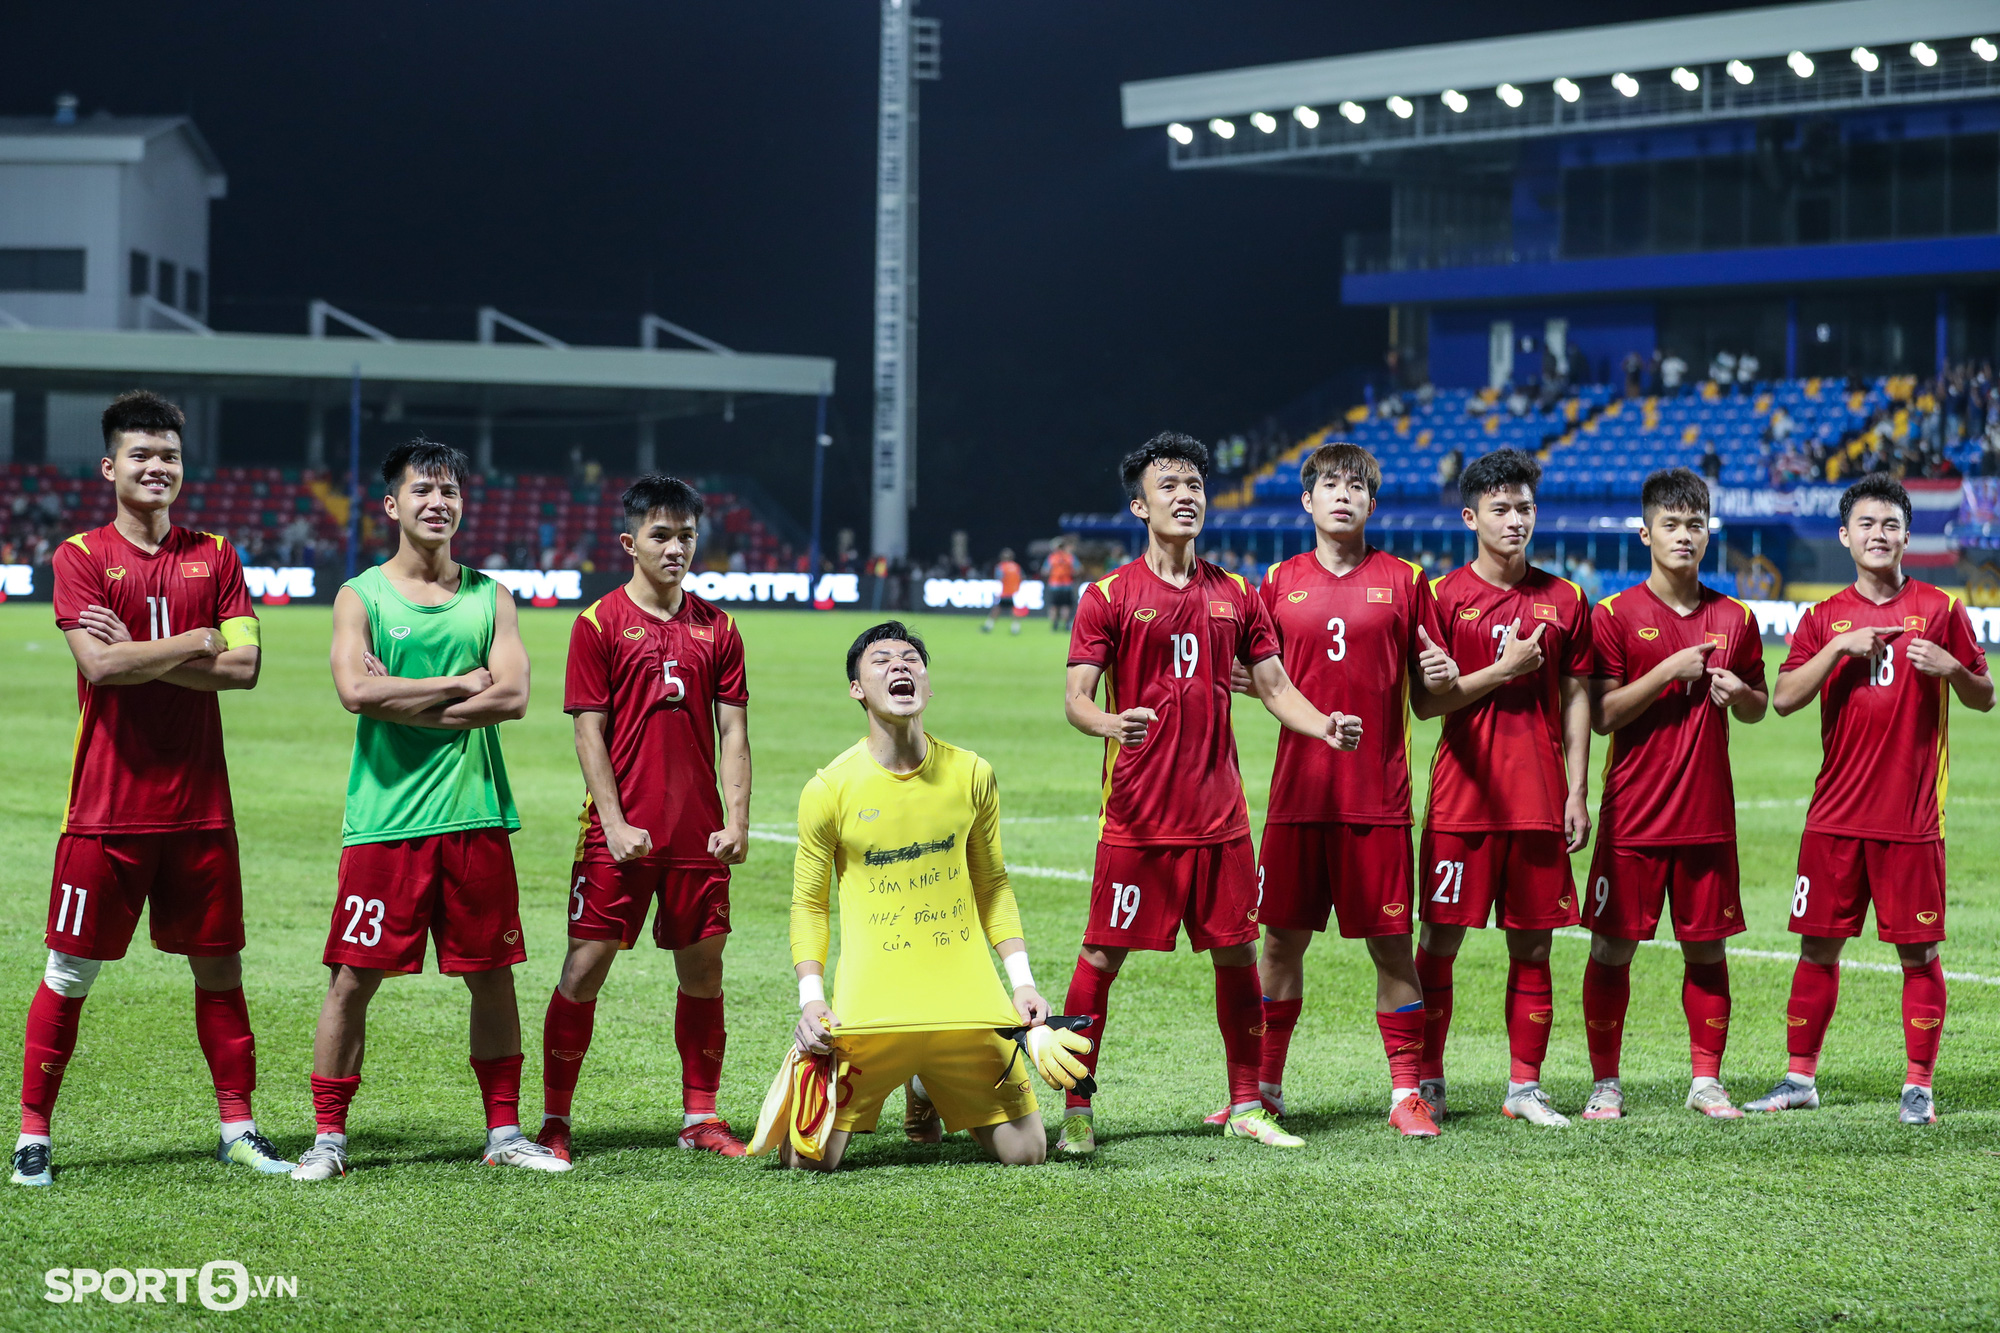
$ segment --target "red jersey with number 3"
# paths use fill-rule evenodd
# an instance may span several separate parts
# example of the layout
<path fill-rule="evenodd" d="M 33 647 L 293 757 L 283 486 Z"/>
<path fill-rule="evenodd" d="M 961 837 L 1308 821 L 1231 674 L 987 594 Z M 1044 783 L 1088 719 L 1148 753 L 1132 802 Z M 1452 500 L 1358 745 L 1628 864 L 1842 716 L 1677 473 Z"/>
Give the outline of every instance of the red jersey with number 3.
<path fill-rule="evenodd" d="M 1425 827 L 1450 833 L 1532 829 L 1562 831 L 1568 785 L 1563 754 L 1560 681 L 1562 677 L 1588 678 L 1592 668 L 1591 611 L 1580 590 L 1570 582 L 1533 567 L 1512 587 L 1491 584 L 1468 564 L 1434 583 L 1437 614 L 1449 640 L 1442 644 L 1466 676 L 1497 661 L 1510 633 L 1530 637 L 1539 628 L 1543 665 L 1496 688 L 1474 704 L 1445 715 L 1433 767 Z"/>
<path fill-rule="evenodd" d="M 1101 841 L 1112 846 L 1187 846 L 1221 842 L 1248 835 L 1247 812 L 1231 723 L 1230 664 L 1249 666 L 1279 654 L 1282 648 L 1265 607 L 1242 578 L 1199 560 L 1186 588 L 1163 581 L 1141 558 L 1083 589 L 1073 624 L 1068 664 L 1103 667 L 1108 713 L 1144 706 L 1157 714 L 1142 745 L 1131 749 L 1106 741 Z"/>
<path fill-rule="evenodd" d="M 1710 677 L 1704 675 L 1693 682 L 1673 682 L 1632 721 L 1611 734 L 1599 818 L 1600 842 L 1631 847 L 1688 845 L 1733 841 L 1736 830 L 1733 781 L 1728 749 L 1729 714 L 1710 700 Z M 1591 619 L 1596 676 L 1622 685 L 1643 677 L 1668 656 L 1708 641 L 1716 645 L 1705 664 L 1730 670 L 1755 691 L 1766 688 L 1762 642 L 1756 616 L 1741 602 L 1703 586 L 1696 609 L 1685 616 L 1664 602 L 1646 583 L 1602 599 Z"/>
<path fill-rule="evenodd" d="M 234 827 L 217 693 L 155 680 L 135 685 L 93 686 L 78 672 L 80 711 L 64 832 L 87 835 L 153 833 Z M 63 631 L 76 630 L 87 605 L 106 606 L 120 617 L 133 641 L 153 640 L 254 615 L 237 553 L 222 537 L 173 526 L 158 552 L 146 553 L 109 525 L 67 538 L 52 555 L 55 621 Z"/>
<path fill-rule="evenodd" d="M 730 616 L 712 603 L 686 592 L 680 612 L 667 621 L 638 608 L 622 586 L 584 610 L 573 625 L 566 674 L 564 711 L 606 713 L 605 737 L 625 822 L 649 833 L 654 848 L 647 861 L 666 865 L 716 867 L 707 839 L 725 826 L 716 761 L 716 705 L 747 706 L 748 697 L 741 638 Z M 585 796 L 576 861 L 610 862 L 598 811 Z"/>
<path fill-rule="evenodd" d="M 1800 669 L 1835 637 L 1857 628 L 1901 627 L 1880 658 L 1839 657 L 1819 691 L 1823 760 L 1805 822 L 1806 831 L 1895 842 L 1926 842 L 1942 837 L 1941 808 L 1948 776 L 1947 683 L 1915 669 L 1907 660 L 1907 643 L 1920 638 L 1939 644 L 1976 674 L 1987 675 L 1987 663 L 1963 606 L 1934 585 L 1908 578 L 1894 597 L 1878 605 L 1849 587 L 1809 609 L 1800 620 L 1782 672 Z"/>
<path fill-rule="evenodd" d="M 1441 647 L 1445 642 L 1431 590 L 1420 566 L 1373 548 L 1351 572 L 1336 576 L 1310 551 L 1273 566 L 1258 592 L 1281 637 L 1285 666 L 1293 682 L 1317 708 L 1362 717 L 1362 741 L 1354 752 L 1337 752 L 1322 741 L 1280 729 L 1266 823 L 1336 823 L 1409 826 L 1412 821 L 1407 745 L 1408 695 L 1421 687 L 1419 626 Z"/>

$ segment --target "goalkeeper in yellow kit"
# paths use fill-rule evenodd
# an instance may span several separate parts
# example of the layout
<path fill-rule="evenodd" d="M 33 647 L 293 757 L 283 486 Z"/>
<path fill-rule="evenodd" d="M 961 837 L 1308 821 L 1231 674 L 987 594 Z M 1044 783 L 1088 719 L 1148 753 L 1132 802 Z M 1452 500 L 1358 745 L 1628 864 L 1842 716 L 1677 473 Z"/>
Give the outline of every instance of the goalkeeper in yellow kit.
<path fill-rule="evenodd" d="M 968 1129 L 990 1157 L 1007 1164 L 1040 1164 L 1046 1157 L 1046 1137 L 1028 1075 L 1031 1062 L 1053 1086 L 1068 1088 L 1086 1071 L 1070 1052 L 1089 1049 L 1086 1039 L 1048 1027 L 1049 1008 L 1029 970 L 1017 906 L 1001 859 L 997 786 L 991 766 L 977 755 L 927 736 L 921 718 L 931 694 L 926 647 L 914 633 L 893 620 L 864 631 L 847 653 L 848 689 L 867 714 L 868 735 L 816 774 L 801 792 L 790 937 L 802 1009 L 794 1039 L 802 1053 L 835 1055 L 846 1067 L 836 1086 L 833 1128 L 817 1161 L 787 1143 L 778 1150 L 788 1167 L 835 1169 L 853 1132 L 872 1132 L 887 1095 L 909 1081 L 913 1096 L 933 1103 L 946 1131 Z M 830 897 L 837 880 L 841 920 L 841 961 L 829 1006 L 823 979 L 830 941 Z M 1002 986 L 988 953 L 989 943 L 1004 963 L 1013 994 Z M 1018 1043 L 1002 1032 L 1026 1027 Z"/>

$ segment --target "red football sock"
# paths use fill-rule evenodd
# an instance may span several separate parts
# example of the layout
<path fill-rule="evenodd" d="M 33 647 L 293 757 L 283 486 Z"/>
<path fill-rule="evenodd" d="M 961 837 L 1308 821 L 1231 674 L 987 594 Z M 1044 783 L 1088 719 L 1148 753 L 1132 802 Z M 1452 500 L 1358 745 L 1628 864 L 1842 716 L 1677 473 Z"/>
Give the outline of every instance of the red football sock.
<path fill-rule="evenodd" d="M 698 998 L 681 991 L 676 993 L 675 1042 L 681 1059 L 684 1113 L 714 1116 L 726 1043 L 723 997 Z"/>
<path fill-rule="evenodd" d="M 1445 1046 L 1452 1018 L 1454 955 L 1432 956 L 1419 945 L 1415 954 L 1415 965 L 1425 1005 L 1419 1080 L 1442 1079 Z"/>
<path fill-rule="evenodd" d="M 573 1097 L 580 1074 L 581 1065 L 591 1042 L 596 1001 L 578 1002 L 569 1000 L 557 990 L 552 993 L 545 1015 L 543 1038 L 544 1115 L 570 1117 Z"/>
<path fill-rule="evenodd" d="M 1071 1016 L 1089 1015 L 1094 1021 L 1084 1034 L 1092 1041 L 1092 1050 L 1077 1057 L 1094 1077 L 1104 1045 L 1104 1034 L 1108 1016 L 1108 995 L 1117 973 L 1100 970 L 1080 955 L 1066 996 L 1064 1013 Z M 1066 1108 L 1088 1108 L 1091 1102 L 1072 1091 L 1066 1095 Z"/>
<path fill-rule="evenodd" d="M 195 987 L 195 1023 L 198 1042 L 208 1065 L 216 1091 L 220 1119 L 225 1123 L 252 1119 L 251 1095 L 256 1085 L 255 1041 L 249 1021 L 243 989 L 239 986 L 227 991 L 212 991 Z"/>
<path fill-rule="evenodd" d="M 1826 1032 L 1837 1003 L 1839 987 L 1839 965 L 1821 965 L 1808 962 L 1802 958 L 1796 968 L 1787 1010 L 1789 1072 L 1811 1076 L 1816 1074 Z"/>
<path fill-rule="evenodd" d="M 476 1075 L 485 1109 L 488 1129 L 519 1124 L 519 1092 L 524 1056 L 520 1054 L 489 1059 L 473 1058 L 469 1061 Z"/>
<path fill-rule="evenodd" d="M 1511 1058 L 1510 1082 L 1539 1082 L 1540 1067 L 1546 1057 L 1553 1017 L 1551 967 L 1546 960 L 1538 963 L 1511 959 L 1505 1001 L 1505 1012 Z"/>
<path fill-rule="evenodd" d="M 313 1099 L 317 1134 L 345 1134 L 347 1114 L 361 1082 L 360 1075 L 341 1077 L 326 1077 L 315 1074 L 311 1076 L 310 1082 Z"/>
<path fill-rule="evenodd" d="M 1928 1088 L 1932 1086 L 1947 1004 L 1946 986 L 1941 961 L 1935 958 L 1928 963 L 1913 967 L 1905 963 L 1902 1002 L 1907 1062 L 1906 1083 Z"/>
<path fill-rule="evenodd" d="M 1586 1037 L 1594 1080 L 1618 1078 L 1624 1023 L 1630 999 L 1630 965 L 1612 966 L 1591 958 L 1587 963 L 1583 978 L 1582 1003 L 1586 1026 Z"/>
<path fill-rule="evenodd" d="M 1421 1009 L 1404 1012 L 1377 1012 L 1375 1016 L 1388 1061 L 1392 1090 L 1416 1087 L 1421 1077 L 1420 1072 L 1424 1057 L 1424 1034 L 1427 1023 L 1426 1013 Z"/>
<path fill-rule="evenodd" d="M 1258 1084 L 1263 1052 L 1262 1028 L 1263 1006 L 1258 975 L 1254 963 L 1233 967 L 1215 966 L 1217 1019 L 1223 1041 L 1231 1107 L 1248 1103 L 1262 1105 Z"/>
<path fill-rule="evenodd" d="M 48 1136 L 50 1119 L 56 1102 L 65 1069 L 76 1047 L 83 996 L 63 997 L 44 984 L 38 984 L 27 1015 L 24 1042 L 24 1065 L 21 1099 L 21 1133 Z"/>
<path fill-rule="evenodd" d="M 1259 1076 L 1260 1083 L 1281 1088 L 1290 1043 L 1302 1009 L 1302 998 L 1275 1000 L 1266 997 L 1261 1000 L 1264 1031 Z"/>
<path fill-rule="evenodd" d="M 1687 963 L 1684 970 L 1683 1001 L 1690 1037 L 1692 1076 L 1698 1078 L 1718 1078 L 1726 1044 L 1731 1005 L 1727 962 L 1709 964 Z"/>

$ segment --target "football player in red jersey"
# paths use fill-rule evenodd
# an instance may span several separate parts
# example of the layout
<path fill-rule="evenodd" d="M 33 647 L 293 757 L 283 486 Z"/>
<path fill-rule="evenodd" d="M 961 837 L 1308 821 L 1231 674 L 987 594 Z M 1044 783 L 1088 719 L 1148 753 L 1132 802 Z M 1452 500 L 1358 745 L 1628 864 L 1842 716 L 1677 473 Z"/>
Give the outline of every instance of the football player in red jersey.
<path fill-rule="evenodd" d="M 1352 443 L 1329 443 L 1316 450 L 1302 466 L 1303 505 L 1315 521 L 1316 549 L 1272 566 L 1258 593 L 1278 629 L 1286 671 L 1313 704 L 1361 718 L 1359 749 L 1350 758 L 1289 730 L 1280 731 L 1258 867 L 1264 937 L 1259 965 L 1265 1025 L 1259 1087 L 1269 1109 L 1283 1115 L 1283 1068 L 1302 1004 L 1305 951 L 1336 914 L 1342 937 L 1363 939 L 1376 968 L 1376 1018 L 1390 1067 L 1392 1124 L 1408 1137 L 1434 1137 L 1438 1130 L 1417 1090 L 1425 1009 L 1412 958 L 1413 884 L 1411 793 L 1406 751 L 1408 703 L 1413 678 L 1434 695 L 1449 690 L 1459 671 L 1443 649 L 1432 590 L 1420 567 L 1370 545 L 1365 531 L 1380 487 L 1380 468 L 1372 454 Z"/>
<path fill-rule="evenodd" d="M 1996 690 L 1964 607 L 1938 587 L 1907 577 L 1901 564 L 1909 543 L 1913 505 L 1902 485 L 1879 473 L 1853 485 L 1842 495 L 1840 538 L 1856 562 L 1856 583 L 1810 609 L 1800 621 L 1773 694 L 1773 706 L 1784 716 L 1820 699 L 1823 760 L 1804 824 L 1789 927 L 1803 939 L 1787 1012 L 1789 1072 L 1769 1093 L 1744 1105 L 1747 1112 L 1810 1109 L 1819 1105 L 1816 1077 L 1820 1051 L 1837 1000 L 1839 958 L 1846 940 L 1859 935 L 1871 901 L 1879 937 L 1895 946 L 1904 969 L 1903 1012 L 1907 1067 L 1899 1114 L 1902 1123 L 1934 1123 L 1933 1075 L 1947 1002 L 1938 945 L 1945 937 L 1945 853 L 1941 812 L 1948 772 L 1946 685 L 1968 708 L 1991 711 Z"/>
<path fill-rule="evenodd" d="M 51 1182 L 50 1119 L 67 1063 L 76 1049 L 81 1007 L 103 963 L 123 958 L 144 908 L 154 948 L 186 957 L 194 977 L 196 1034 L 214 1080 L 222 1126 L 217 1158 L 272 1175 L 292 1169 L 258 1131 L 249 1101 L 256 1082 L 254 1043 L 240 978 L 244 934 L 240 874 L 217 691 L 254 688 L 260 668 L 259 629 L 236 553 L 224 538 L 171 525 L 170 509 L 183 484 L 182 411 L 150 392 L 138 391 L 117 397 L 104 412 L 101 474 L 114 488 L 116 514 L 111 524 L 67 538 L 53 556 L 55 615 L 77 664 L 80 711 L 67 812 L 57 847 L 45 941 L 50 955 L 27 1016 L 20 1136 L 12 1158 L 12 1183 L 44 1186 Z"/>
<path fill-rule="evenodd" d="M 632 579 L 579 614 L 571 636 L 564 707 L 574 717 L 575 743 L 587 790 L 571 883 L 567 954 L 544 1020 L 545 1114 L 538 1142 L 570 1159 L 572 1098 L 591 1038 L 597 996 L 619 951 L 633 946 L 654 903 L 653 943 L 673 952 L 679 983 L 673 1032 L 682 1067 L 683 1119 L 678 1146 L 740 1157 L 745 1149 L 717 1114 L 716 1099 L 726 1044 L 721 961 L 729 930 L 729 868 L 745 860 L 751 777 L 743 642 L 730 615 L 682 586 L 694 558 L 704 506 L 699 492 L 677 478 L 654 474 L 637 479 L 622 496 L 628 527 L 619 540 L 633 562 Z"/>
<path fill-rule="evenodd" d="M 1256 693 L 1283 725 L 1344 750 L 1358 745 L 1362 719 L 1321 713 L 1289 682 L 1269 614 L 1242 578 L 1194 555 L 1206 508 L 1207 449 L 1191 437 L 1166 432 L 1125 457 L 1120 466 L 1132 513 L 1147 525 L 1146 553 L 1084 590 L 1073 622 L 1067 681 L 1066 718 L 1080 731 L 1105 741 L 1104 805 L 1088 921 L 1065 1012 L 1093 1017 L 1093 1031 L 1102 1034 L 1110 985 L 1131 949 L 1172 950 L 1183 922 L 1194 950 L 1211 952 L 1230 1089 L 1226 1134 L 1273 1146 L 1300 1146 L 1303 1141 L 1278 1129 L 1258 1091 L 1263 1023 L 1254 945 L 1258 932 L 1254 858 L 1230 717 L 1231 663 L 1248 667 Z M 1096 1144 L 1090 1102 L 1071 1093 L 1058 1147 L 1071 1154 L 1093 1152 Z M 1094 1072 L 1102 1036 L 1085 1060 Z M 1106 707 L 1095 703 L 1100 680 L 1106 685 Z"/>
<path fill-rule="evenodd" d="M 1690 1035 L 1692 1082 L 1685 1106 L 1716 1118 L 1740 1117 L 1719 1078 L 1731 1008 L 1724 940 L 1745 929 L 1739 889 L 1733 785 L 1728 746 L 1730 716 L 1745 724 L 1759 722 L 1767 708 L 1762 642 L 1756 617 L 1744 604 L 1702 585 L 1698 574 L 1709 542 L 1709 490 L 1689 468 L 1655 472 L 1643 485 L 1641 541 L 1652 551 L 1647 581 L 1602 600 L 1591 620 L 1596 660 L 1592 683 L 1593 728 L 1612 738 L 1582 919 L 1594 934 L 1583 983 L 1583 1008 L 1595 1084 L 1581 1117 L 1612 1120 L 1624 1115 L 1619 1063 L 1632 960 L 1640 940 L 1652 940 L 1667 902 L 1684 957 L 1683 1004 Z"/>
<path fill-rule="evenodd" d="M 1422 928 L 1416 962 L 1426 1008 L 1420 1091 L 1440 1122 L 1447 1107 L 1443 1057 L 1452 1011 L 1453 964 L 1467 928 L 1486 926 L 1490 913 L 1506 931 L 1510 965 L 1504 1006 L 1512 1061 L 1503 1114 L 1540 1126 L 1566 1127 L 1539 1082 L 1553 1018 L 1549 954 L 1553 928 L 1577 925 L 1579 917 L 1568 855 L 1587 843 L 1591 826 L 1586 797 L 1590 720 L 1591 625 L 1588 605 L 1576 585 L 1529 565 L 1541 466 L 1524 452 L 1503 448 L 1472 462 L 1460 476 L 1464 523 L 1478 535 L 1477 557 L 1433 585 L 1447 653 L 1466 671 L 1445 694 L 1412 697 L 1419 715 L 1445 714 L 1432 774 L 1419 860 Z"/>

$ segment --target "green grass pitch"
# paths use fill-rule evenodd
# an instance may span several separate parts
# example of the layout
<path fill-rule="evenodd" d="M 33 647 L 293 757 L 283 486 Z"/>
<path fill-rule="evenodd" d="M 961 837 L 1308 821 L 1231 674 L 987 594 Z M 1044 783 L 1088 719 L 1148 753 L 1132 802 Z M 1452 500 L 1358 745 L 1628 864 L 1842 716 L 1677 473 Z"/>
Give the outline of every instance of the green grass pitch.
<path fill-rule="evenodd" d="M 1714 1124 L 1682 1110 L 1687 1052 L 1673 950 L 1643 949 L 1636 966 L 1625 1073 L 1632 1118 L 1551 1133 L 1502 1119 L 1504 950 L 1496 932 L 1474 932 L 1458 969 L 1451 1119 L 1440 1141 L 1406 1144 L 1385 1126 L 1386 1079 L 1363 950 L 1330 936 L 1309 955 L 1307 1000 L 1286 1089 L 1306 1148 L 1288 1153 L 1223 1140 L 1199 1121 L 1224 1092 L 1208 965 L 1191 954 L 1135 955 L 1114 995 L 1096 1160 L 1008 1170 L 983 1163 L 965 1135 L 922 1149 L 889 1132 L 858 1141 L 843 1172 L 824 1180 L 679 1150 L 672 961 L 642 946 L 613 969 L 577 1100 L 578 1170 L 556 1177 L 477 1166 L 483 1123 L 466 1056 L 463 987 L 434 974 L 389 982 L 375 1005 L 350 1178 L 314 1187 L 255 1177 L 212 1162 L 215 1106 L 193 1035 L 186 965 L 139 943 L 93 990 L 55 1124 L 57 1181 L 49 1190 L 0 1189 L 0 1327 L 41 1329 L 161 1326 L 411 1329 L 828 1327 L 1125 1328 L 1990 1328 L 2000 1324 L 2000 986 L 1956 981 L 1938 1081 L 1942 1123 L 1915 1129 L 1894 1121 L 1902 1070 L 1897 976 L 1850 969 L 1827 1050 L 1820 1112 Z M 260 1121 L 289 1154 L 310 1140 L 309 1065 L 352 724 L 329 687 L 324 608 L 267 610 L 262 686 L 223 703 L 250 909 L 246 983 L 261 1054 Z M 1038 619 L 1018 638 L 979 635 L 973 618 L 925 617 L 937 694 L 930 730 L 986 754 L 1000 774 L 1009 862 L 1074 875 L 1090 867 L 1099 751 L 1061 719 L 1062 642 Z M 0 876 L 0 1085 L 14 1095 L 22 1017 L 44 960 L 40 936 L 74 723 L 73 669 L 45 606 L 0 607 Z M 539 1115 L 539 1020 L 562 950 L 566 879 L 581 788 L 559 699 L 570 611 L 522 615 L 536 674 L 531 714 L 504 734 L 525 826 L 515 841 L 531 960 L 516 972 L 528 1045 L 524 1118 Z M 841 655 L 862 614 L 747 613 L 758 829 L 781 836 L 803 780 L 862 730 L 842 687 Z M 736 878 L 723 1113 L 747 1133 L 796 1011 L 785 937 L 790 854 L 766 837 Z M 1793 955 L 1786 919 L 1796 842 L 1818 753 L 1815 712 L 1735 732 L 1748 931 L 1735 945 Z M 2000 719 L 1953 708 L 1949 969 L 1999 979 Z M 195 1267 L 215 1258 L 298 1279 L 297 1297 L 256 1298 L 230 1316 L 182 1305 L 43 1302 L 46 1268 Z M 1739 956 L 1727 1080 L 1739 1096 L 1759 1094 L 1782 1069 L 1786 961 Z M 1082 878 L 1016 873 L 1042 989 L 1060 1005 L 1086 910 Z M 1577 996 L 1586 946 L 1565 938 L 1553 955 L 1559 1004 L 1547 1082 L 1572 1113 L 1590 1086 Z M 1276 724 L 1243 699 L 1237 723 L 1254 818 L 1268 783 Z M 1895 955 L 1869 935 L 1849 957 L 1883 965 Z M 1436 732 L 1424 726 L 1414 747 L 1421 776 Z"/>

